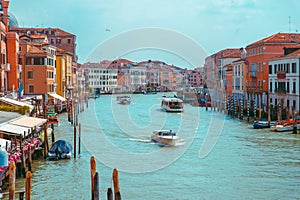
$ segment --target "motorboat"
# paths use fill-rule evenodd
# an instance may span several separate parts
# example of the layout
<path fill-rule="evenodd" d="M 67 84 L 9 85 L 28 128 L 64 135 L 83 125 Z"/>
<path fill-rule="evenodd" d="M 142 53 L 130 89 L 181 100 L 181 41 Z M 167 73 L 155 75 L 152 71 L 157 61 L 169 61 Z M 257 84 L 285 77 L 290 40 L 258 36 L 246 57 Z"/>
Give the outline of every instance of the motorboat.
<path fill-rule="evenodd" d="M 289 120 L 284 120 L 280 122 L 276 123 L 272 126 L 271 125 L 271 130 L 279 132 L 289 131 L 293 131 L 294 128 L 294 120 L 288 119 Z M 300 122 L 298 119 L 295 123 L 296 123 L 297 130 L 300 130 Z"/>
<path fill-rule="evenodd" d="M 119 96 L 121 97 L 117 97 L 117 101 L 118 100 L 120 104 L 127 105 L 131 103 L 131 97 L 129 96 Z"/>
<path fill-rule="evenodd" d="M 72 146 L 68 141 L 64 140 L 58 140 L 54 143 L 53 143 L 48 153 L 48 158 L 51 159 L 69 159 L 71 158 L 72 150 Z"/>
<path fill-rule="evenodd" d="M 175 146 L 177 141 L 179 140 L 179 138 L 176 134 L 176 133 L 171 130 L 155 130 L 151 136 L 151 141 L 155 143 L 158 143 L 159 146 Z"/>
<path fill-rule="evenodd" d="M 276 122 L 272 121 L 270 123 L 266 120 L 261 120 L 259 121 L 254 121 L 253 124 L 253 128 L 255 129 L 270 128 L 272 125 L 273 127 L 275 123 Z"/>
<path fill-rule="evenodd" d="M 169 97 L 163 96 L 163 98 L 161 104 L 161 108 L 163 111 L 170 112 L 182 112 L 184 111 L 183 104 L 183 100 L 180 99 L 175 96 L 173 97 Z"/>

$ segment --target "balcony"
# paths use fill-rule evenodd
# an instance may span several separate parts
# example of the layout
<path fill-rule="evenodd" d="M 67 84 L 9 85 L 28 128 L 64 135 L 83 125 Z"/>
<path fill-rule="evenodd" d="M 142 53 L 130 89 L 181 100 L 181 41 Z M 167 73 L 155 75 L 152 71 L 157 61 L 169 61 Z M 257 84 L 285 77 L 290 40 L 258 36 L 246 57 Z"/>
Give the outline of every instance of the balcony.
<path fill-rule="evenodd" d="M 275 93 L 280 94 L 286 94 L 287 92 L 288 91 L 284 88 L 275 88 L 274 92 L 275 90 Z"/>
<path fill-rule="evenodd" d="M 257 76 L 257 71 L 251 71 L 250 70 L 249 75 L 251 78 L 256 78 Z"/>
<path fill-rule="evenodd" d="M 285 79 L 286 77 L 286 72 L 284 71 L 277 71 L 277 79 Z"/>

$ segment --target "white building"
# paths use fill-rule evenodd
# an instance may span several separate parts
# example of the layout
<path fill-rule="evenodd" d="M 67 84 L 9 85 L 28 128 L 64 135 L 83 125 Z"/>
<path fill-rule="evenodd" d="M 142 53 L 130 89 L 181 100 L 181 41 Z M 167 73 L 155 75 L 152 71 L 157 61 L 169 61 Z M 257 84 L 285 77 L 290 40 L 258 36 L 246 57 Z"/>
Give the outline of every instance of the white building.
<path fill-rule="evenodd" d="M 113 69 L 109 67 L 109 63 L 105 63 L 102 62 L 98 63 L 86 63 L 81 66 L 85 69 L 86 69 L 88 78 L 88 86 L 92 88 L 94 91 L 98 91 L 98 90 L 104 93 L 114 92 L 114 90 L 117 86 L 118 82 L 118 74 L 117 76 L 118 71 L 117 69 Z"/>
<path fill-rule="evenodd" d="M 269 92 L 270 104 L 274 106 L 279 106 L 283 109 L 287 108 L 290 114 L 292 114 L 292 111 L 299 112 L 300 102 L 299 97 L 300 99 L 300 88 L 299 90 L 300 82 L 300 49 L 295 51 L 284 56 L 278 58 L 274 58 L 269 61 Z"/>

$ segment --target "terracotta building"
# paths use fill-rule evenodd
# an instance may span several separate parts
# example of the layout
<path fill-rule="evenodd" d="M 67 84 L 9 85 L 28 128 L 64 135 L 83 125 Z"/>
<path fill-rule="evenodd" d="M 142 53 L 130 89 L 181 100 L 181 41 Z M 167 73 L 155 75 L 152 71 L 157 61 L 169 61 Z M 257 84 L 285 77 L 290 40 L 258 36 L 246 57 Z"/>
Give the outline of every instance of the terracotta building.
<path fill-rule="evenodd" d="M 246 59 L 247 61 L 247 69 L 245 74 L 246 82 L 247 100 L 251 102 L 252 105 L 257 105 L 258 110 L 263 109 L 265 112 L 268 108 L 269 103 L 268 100 L 268 76 L 269 60 L 276 57 L 282 56 L 284 53 L 284 47 L 290 47 L 294 46 L 300 42 L 300 34 L 288 33 L 277 33 L 275 34 L 257 41 L 251 44 L 247 45 L 246 49 L 247 53 Z"/>
<path fill-rule="evenodd" d="M 209 93 L 211 94 L 212 100 L 212 106 L 217 107 L 222 110 L 225 109 L 226 103 L 227 94 L 226 93 L 226 72 L 228 64 L 230 64 L 235 61 L 240 59 L 241 57 L 241 49 L 237 48 L 228 48 L 230 49 L 225 49 L 218 52 L 210 56 L 205 59 L 204 70 L 205 81 L 209 89 Z"/>
<path fill-rule="evenodd" d="M 76 48 L 76 36 L 73 34 L 67 32 L 58 28 L 27 28 L 13 27 L 8 29 L 11 30 L 9 31 L 18 33 L 20 35 L 24 35 L 33 36 L 31 35 L 38 37 L 38 35 L 44 35 L 46 36 L 48 41 L 48 45 L 54 46 L 58 48 L 62 49 L 70 55 L 71 55 L 71 60 L 66 61 L 72 65 L 67 65 L 66 80 L 66 85 L 67 89 L 74 88 L 75 88 L 76 82 L 77 61 Z M 70 67 L 72 68 L 67 68 Z"/>
<path fill-rule="evenodd" d="M 54 93 L 55 91 L 54 82 L 55 84 L 55 69 L 56 51 L 56 47 L 47 44 L 47 38 L 44 34 L 44 41 L 35 44 L 34 40 L 36 37 L 31 38 L 26 35 L 20 36 L 20 45 L 21 47 L 20 58 L 22 65 L 22 79 L 24 90 L 24 95 L 28 94 L 31 95 Z M 42 40 L 41 34 L 38 39 Z"/>

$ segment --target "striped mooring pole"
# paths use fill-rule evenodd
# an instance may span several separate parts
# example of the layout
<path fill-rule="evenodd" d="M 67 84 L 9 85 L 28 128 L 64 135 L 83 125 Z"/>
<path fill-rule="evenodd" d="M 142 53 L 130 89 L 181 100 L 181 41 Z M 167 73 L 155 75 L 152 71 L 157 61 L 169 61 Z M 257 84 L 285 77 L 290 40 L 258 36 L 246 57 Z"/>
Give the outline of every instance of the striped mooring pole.
<path fill-rule="evenodd" d="M 247 120 L 249 123 L 250 111 L 250 101 L 248 98 L 248 100 L 247 104 L 248 102 L 247 107 Z"/>
<path fill-rule="evenodd" d="M 244 104 L 244 96 L 243 96 L 240 101 L 240 119 L 243 120 L 243 116 Z"/>
<path fill-rule="evenodd" d="M 234 119 L 237 115 L 237 100 L 235 96 L 234 99 Z"/>
<path fill-rule="evenodd" d="M 256 99 L 254 97 L 254 120 L 256 120 Z"/>

